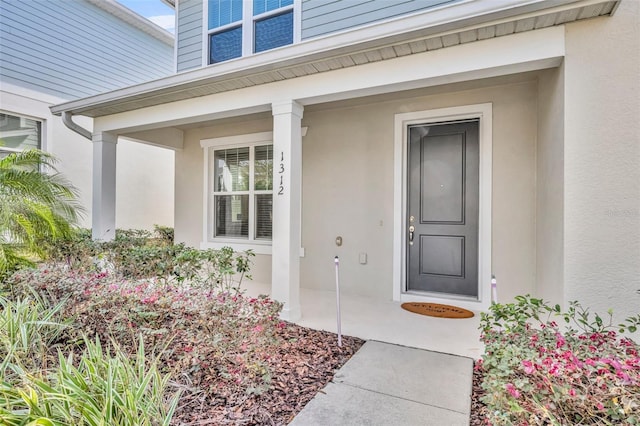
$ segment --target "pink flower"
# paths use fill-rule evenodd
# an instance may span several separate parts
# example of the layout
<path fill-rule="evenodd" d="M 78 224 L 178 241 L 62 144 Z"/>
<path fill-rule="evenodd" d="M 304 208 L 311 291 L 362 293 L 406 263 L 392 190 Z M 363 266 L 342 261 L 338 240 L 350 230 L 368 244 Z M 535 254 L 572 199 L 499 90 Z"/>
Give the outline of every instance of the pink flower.
<path fill-rule="evenodd" d="M 604 410 L 604 407 L 602 403 L 598 403 L 597 405 L 597 409 L 600 411 Z"/>
<path fill-rule="evenodd" d="M 253 331 L 259 333 L 263 331 L 263 329 L 262 325 L 256 325 L 253 329 Z"/>
<path fill-rule="evenodd" d="M 524 372 L 527 374 L 533 374 L 536 370 L 535 363 L 534 365 L 531 361 L 525 360 L 524 361 L 523 359 L 522 364 L 524 368 Z"/>
<path fill-rule="evenodd" d="M 573 397 L 576 396 L 576 390 L 572 388 L 571 388 L 568 393 L 569 393 L 569 395 Z"/>
<path fill-rule="evenodd" d="M 158 300 L 158 296 L 157 295 L 153 295 L 146 298 L 144 298 L 140 301 L 144 304 L 150 304 L 154 303 Z"/>
<path fill-rule="evenodd" d="M 516 399 L 520 397 L 521 395 L 520 393 L 514 385 L 510 383 L 507 383 L 505 386 L 506 389 L 509 394 Z"/>
<path fill-rule="evenodd" d="M 630 376 L 628 374 L 621 371 L 618 371 L 616 375 L 618 378 L 622 379 L 625 384 L 629 384 L 632 383 Z"/>

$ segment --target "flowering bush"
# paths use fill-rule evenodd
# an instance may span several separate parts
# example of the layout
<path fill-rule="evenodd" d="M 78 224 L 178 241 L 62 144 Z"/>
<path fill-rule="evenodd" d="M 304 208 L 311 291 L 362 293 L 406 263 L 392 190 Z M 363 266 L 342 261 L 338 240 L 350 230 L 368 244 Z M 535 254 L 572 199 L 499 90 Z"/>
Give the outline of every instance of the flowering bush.
<path fill-rule="evenodd" d="M 251 259 L 255 254 L 250 250 L 242 253 L 235 252 L 229 246 L 218 250 L 200 250 L 188 247 L 183 244 L 173 244 L 173 233 L 171 228 L 156 226 L 154 232 L 143 230 L 117 230 L 114 241 L 103 242 L 93 241 L 89 230 L 78 230 L 69 238 L 53 242 L 43 242 L 53 263 L 64 263 L 70 268 L 77 271 L 113 272 L 125 279 L 154 278 L 164 280 L 185 281 L 212 289 L 228 291 L 239 288 L 244 278 L 251 278 L 249 274 Z"/>
<path fill-rule="evenodd" d="M 108 243 L 92 242 L 87 231 L 49 247 L 52 260 L 33 269 L 22 269 L 6 280 L 0 280 L 0 308 L 4 307 L 2 295 L 16 306 L 0 314 L 0 357 L 7 355 L 0 368 L 0 423 L 9 425 L 48 424 L 284 424 L 332 378 L 334 370 L 344 363 L 364 342 L 346 336 L 341 347 L 334 345 L 335 337 L 329 333 L 310 330 L 278 320 L 282 305 L 266 297 L 247 297 L 240 289 L 240 283 L 249 271 L 251 253 L 235 253 L 230 249 L 203 251 L 172 245 L 170 228 L 156 236 L 144 231 L 118 231 L 116 240 Z M 122 396 L 130 392 L 128 385 L 135 388 L 136 399 Z"/>
<path fill-rule="evenodd" d="M 275 331 L 285 325 L 279 319 L 281 304 L 267 297 L 251 298 L 236 290 L 222 291 L 182 282 L 153 279 L 127 280 L 115 273 L 69 269 L 66 264 L 43 264 L 39 268 L 19 271 L 8 281 L 16 294 L 21 295 L 35 290 L 53 304 L 65 299 L 62 316 L 75 319 L 75 331 L 67 331 L 71 340 L 78 339 L 84 334 L 97 335 L 104 341 L 113 339 L 126 348 L 136 348 L 139 334 L 143 336 L 144 344 L 158 352 L 163 365 L 172 373 L 189 375 L 191 384 L 199 385 L 207 377 L 217 377 L 226 391 L 237 393 L 241 389 L 248 393 L 263 392 L 270 385 L 270 376 L 267 364 L 270 350 L 277 345 Z"/>
<path fill-rule="evenodd" d="M 640 321 L 640 315 L 628 318 L 624 324 L 612 325 L 610 312 L 608 324 L 598 315 L 592 316 L 576 302 L 571 303 L 567 312 L 562 312 L 559 306 L 550 307 L 541 300 L 525 296 L 518 296 L 514 304 L 492 305 L 490 314 L 481 314 L 482 339 L 486 346 L 485 354 L 476 367 L 484 372 L 483 388 L 486 392 L 483 401 L 487 404 L 490 420 L 494 424 L 544 425 L 607 424 L 640 424 L 640 346 L 632 340 L 621 336 L 617 332 L 635 331 Z M 561 328 L 555 320 L 563 321 L 567 327 Z"/>

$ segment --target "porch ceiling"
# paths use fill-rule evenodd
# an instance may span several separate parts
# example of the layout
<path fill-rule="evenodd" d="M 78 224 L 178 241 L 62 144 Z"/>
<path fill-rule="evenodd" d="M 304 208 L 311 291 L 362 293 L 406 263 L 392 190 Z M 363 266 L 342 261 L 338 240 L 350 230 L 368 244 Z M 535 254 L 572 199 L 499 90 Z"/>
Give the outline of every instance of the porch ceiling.
<path fill-rule="evenodd" d="M 272 63 L 268 63 L 224 73 L 216 73 L 216 66 L 180 74 L 164 79 L 51 107 L 52 112 L 59 115 L 64 111 L 91 117 L 99 117 L 182 100 L 225 92 L 318 73 L 361 65 L 492 38 L 539 29 L 611 14 L 619 1 L 584 0 L 567 2 L 559 1 L 542 2 L 548 5 L 562 5 L 496 19 L 494 15 L 489 22 L 481 22 L 483 17 L 472 18 L 456 23 L 455 29 L 445 29 L 452 24 L 439 25 L 376 39 L 354 45 L 325 50 Z"/>

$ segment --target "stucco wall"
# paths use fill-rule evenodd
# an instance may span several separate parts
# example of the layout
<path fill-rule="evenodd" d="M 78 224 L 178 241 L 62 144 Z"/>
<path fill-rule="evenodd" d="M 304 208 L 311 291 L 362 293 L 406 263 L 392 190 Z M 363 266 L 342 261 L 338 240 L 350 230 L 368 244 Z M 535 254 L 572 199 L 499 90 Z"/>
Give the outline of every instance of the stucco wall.
<path fill-rule="evenodd" d="M 538 131 L 536 159 L 537 186 L 536 191 L 536 296 L 557 304 L 564 304 L 564 240 L 563 236 L 564 212 L 564 66 L 540 72 L 538 80 Z"/>
<path fill-rule="evenodd" d="M 343 109 L 305 112 L 303 124 L 310 127 L 303 144 L 303 242 L 307 255 L 302 261 L 302 282 L 304 286 L 321 289 L 331 289 L 333 284 L 332 256 L 341 255 L 341 285 L 344 291 L 384 299 L 392 299 L 393 171 L 394 114 L 486 102 L 493 102 L 493 257 L 493 270 L 499 280 L 501 296 L 505 298 L 532 291 L 535 277 L 535 196 L 536 82 L 446 93 Z M 368 264 L 359 265 L 358 256 L 360 252 L 368 253 Z M 333 243 L 336 235 L 343 236 L 344 245 L 338 249 Z"/>
<path fill-rule="evenodd" d="M 151 229 L 154 224 L 173 226 L 173 172 L 174 163 L 172 151 L 120 139 L 117 148 L 117 199 L 116 226 L 120 228 L 140 228 Z M 92 149 L 91 142 L 70 130 L 64 125 L 59 117 L 51 115 L 49 107 L 64 100 L 19 88 L 9 91 L 9 85 L 3 85 L 4 91 L 0 92 L 0 104 L 3 112 L 23 115 L 42 120 L 44 124 L 43 129 L 44 149 L 50 152 L 59 159 L 58 168 L 79 190 L 81 203 L 86 210 L 80 226 L 91 228 L 92 166 Z M 77 117 L 75 121 L 86 129 L 92 130 L 92 119 Z"/>
<path fill-rule="evenodd" d="M 567 301 L 577 299 L 601 313 L 612 307 L 619 318 L 637 313 L 640 299 L 636 292 L 640 284 L 640 1 L 622 1 L 613 18 L 600 18 L 566 25 L 565 95 L 565 292 Z"/>
<path fill-rule="evenodd" d="M 307 136 L 303 138 L 303 187 L 302 242 L 306 255 L 301 260 L 301 286 L 329 290 L 334 286 L 333 256 L 341 256 L 341 286 L 345 292 L 386 300 L 392 299 L 393 189 L 394 114 L 398 113 L 478 103 L 493 102 L 493 269 L 499 281 L 501 297 L 507 300 L 515 295 L 533 291 L 536 271 L 535 254 L 535 191 L 537 104 L 537 81 L 533 78 L 527 82 L 461 91 L 459 86 L 450 86 L 447 92 L 427 96 L 413 97 L 389 95 L 385 100 L 357 106 L 347 106 L 327 104 L 306 108 L 302 124 L 309 127 Z M 201 139 L 271 130 L 271 119 L 253 120 L 187 130 L 185 134 L 185 150 L 176 154 L 176 238 L 197 247 L 202 239 L 202 189 L 203 151 L 199 144 Z M 253 270 L 256 281 L 270 282 L 269 256 L 259 256 Z M 364 266 L 358 262 L 359 253 L 368 253 L 368 262 Z M 336 236 L 343 236 L 344 245 L 338 248 L 334 241 Z"/>
<path fill-rule="evenodd" d="M 184 134 L 184 150 L 176 151 L 175 160 L 175 236 L 176 242 L 183 242 L 194 247 L 199 247 L 203 239 L 203 155 L 204 151 L 200 144 L 202 139 L 263 132 L 272 130 L 272 120 L 268 119 L 232 121 L 225 124 L 186 130 Z M 271 256 L 265 255 L 256 255 L 251 270 L 253 281 L 261 283 L 271 283 Z"/>

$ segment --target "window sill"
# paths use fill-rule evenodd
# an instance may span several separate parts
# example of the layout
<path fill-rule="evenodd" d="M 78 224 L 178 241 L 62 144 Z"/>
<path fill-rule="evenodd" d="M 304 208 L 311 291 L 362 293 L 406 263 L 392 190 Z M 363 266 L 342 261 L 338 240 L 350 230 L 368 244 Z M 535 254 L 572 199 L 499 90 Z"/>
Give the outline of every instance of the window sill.
<path fill-rule="evenodd" d="M 255 254 L 272 255 L 272 247 L 270 243 L 265 244 L 255 243 L 248 243 L 225 241 L 209 241 L 200 243 L 200 249 L 204 250 L 211 249 L 220 249 L 224 247 L 231 247 L 235 251 L 242 252 L 240 251 L 252 250 Z M 299 253 L 300 257 L 305 257 L 305 249 L 300 246 Z"/>
<path fill-rule="evenodd" d="M 221 241 L 215 241 L 201 242 L 200 249 L 206 250 L 207 249 L 220 249 L 224 247 L 231 247 L 234 251 L 243 252 L 241 251 L 252 250 L 256 254 L 261 254 L 272 255 L 272 247 L 270 242 L 261 244 L 253 242 L 252 243 L 246 242 L 231 241 L 227 240 L 223 240 Z"/>

